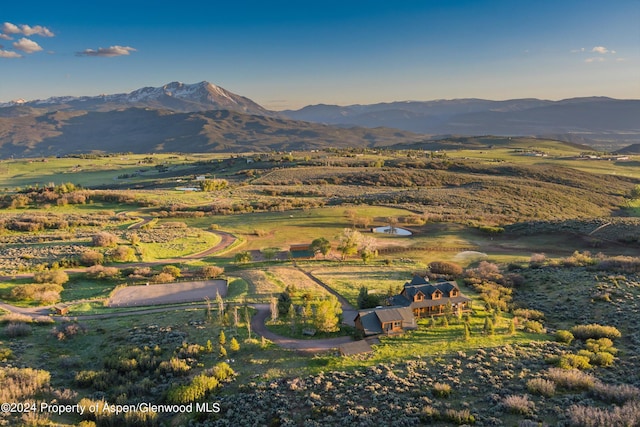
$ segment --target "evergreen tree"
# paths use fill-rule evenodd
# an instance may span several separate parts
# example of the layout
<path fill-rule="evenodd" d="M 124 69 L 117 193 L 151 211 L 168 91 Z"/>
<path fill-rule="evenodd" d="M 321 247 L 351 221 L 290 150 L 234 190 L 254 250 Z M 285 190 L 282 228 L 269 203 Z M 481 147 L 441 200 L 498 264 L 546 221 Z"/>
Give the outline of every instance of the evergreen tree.
<path fill-rule="evenodd" d="M 208 353 L 212 353 L 213 351 L 213 346 L 211 340 L 207 340 L 205 351 Z"/>
<path fill-rule="evenodd" d="M 222 346 L 226 344 L 226 337 L 224 331 L 225 330 L 221 330 L 218 337 L 218 343 Z"/>
<path fill-rule="evenodd" d="M 219 357 L 222 358 L 226 358 L 227 356 L 227 351 L 223 345 L 220 345 L 219 350 Z"/>
<path fill-rule="evenodd" d="M 489 317 L 487 317 L 486 316 L 484 325 L 483 330 L 486 335 L 494 335 L 494 327 L 493 323 Z"/>
<path fill-rule="evenodd" d="M 448 316 L 444 315 L 443 317 L 442 315 L 442 321 L 441 319 L 442 326 L 447 327 L 449 326 Z"/>
<path fill-rule="evenodd" d="M 284 317 L 288 315 L 292 306 L 292 300 L 289 292 L 285 290 L 285 291 L 280 294 L 278 298 L 277 305 L 278 313 L 280 317 Z"/>
<path fill-rule="evenodd" d="M 233 337 L 230 342 L 230 349 L 231 351 L 236 352 L 240 350 L 240 346 L 236 338 L 234 337 Z"/>

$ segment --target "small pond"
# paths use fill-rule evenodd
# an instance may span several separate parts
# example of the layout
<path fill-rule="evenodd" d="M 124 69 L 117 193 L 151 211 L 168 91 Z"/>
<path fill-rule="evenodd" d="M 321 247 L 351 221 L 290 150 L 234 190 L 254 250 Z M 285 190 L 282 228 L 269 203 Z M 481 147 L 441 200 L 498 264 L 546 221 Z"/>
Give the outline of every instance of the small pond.
<path fill-rule="evenodd" d="M 396 227 L 386 226 L 381 227 L 374 228 L 371 230 L 375 233 L 383 233 L 398 236 L 408 236 L 412 235 L 412 232 L 408 230 Z"/>

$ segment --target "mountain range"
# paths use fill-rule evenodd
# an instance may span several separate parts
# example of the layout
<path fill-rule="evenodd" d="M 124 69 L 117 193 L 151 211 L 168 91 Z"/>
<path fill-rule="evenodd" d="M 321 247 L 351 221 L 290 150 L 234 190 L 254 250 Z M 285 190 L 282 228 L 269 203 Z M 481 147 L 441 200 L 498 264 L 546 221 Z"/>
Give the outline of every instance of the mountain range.
<path fill-rule="evenodd" d="M 463 99 L 420 102 L 399 102 L 349 106 L 321 105 L 308 106 L 298 110 L 281 112 L 286 116 L 294 119 L 345 126 L 362 126 L 366 127 L 385 126 L 423 134 L 438 135 L 467 135 L 534 136 L 586 144 L 606 149 L 616 148 L 640 141 L 640 100 L 620 100 L 603 97 L 587 97 L 554 101 L 534 99 L 518 99 L 502 101 L 494 101 L 478 99 Z"/>
<path fill-rule="evenodd" d="M 640 100 L 618 100 L 604 97 L 576 98 L 559 101 L 532 99 L 493 101 L 477 99 L 462 99 L 419 102 L 415 101 L 346 106 L 318 105 L 280 112 L 267 110 L 250 99 L 233 93 L 211 83 L 205 81 L 195 84 L 172 82 L 160 87 L 145 87 L 129 93 L 94 96 L 72 97 L 68 96 L 29 101 L 20 100 L 0 104 L 0 156 L 35 156 L 97 151 L 115 152 L 130 151 L 141 153 L 159 151 L 179 151 L 183 152 L 293 150 L 328 147 L 367 146 L 371 147 L 423 141 L 437 135 L 473 135 L 536 136 L 589 144 L 599 148 L 614 149 L 640 142 Z"/>

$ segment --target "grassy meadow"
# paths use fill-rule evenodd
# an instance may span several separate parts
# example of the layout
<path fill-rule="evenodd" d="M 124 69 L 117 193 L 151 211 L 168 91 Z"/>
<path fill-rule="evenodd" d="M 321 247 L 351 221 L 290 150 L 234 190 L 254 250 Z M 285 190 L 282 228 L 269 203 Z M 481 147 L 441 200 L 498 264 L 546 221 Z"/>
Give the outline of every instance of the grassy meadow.
<path fill-rule="evenodd" d="M 59 302 L 70 306 L 70 320 L 51 315 L 42 323 L 0 309 L 0 375 L 46 376 L 13 368 L 45 370 L 51 378 L 30 388 L 12 388 L 8 400 L 40 399 L 72 403 L 88 398 L 122 404 L 136 402 L 171 403 L 200 386 L 208 388 L 188 402 L 216 401 L 221 403 L 221 413 L 132 415 L 128 418 L 41 415 L 36 421 L 3 414 L 0 425 L 87 425 L 366 425 L 400 423 L 404 425 L 585 425 L 583 414 L 612 426 L 639 423 L 640 378 L 637 373 L 639 280 L 640 200 L 633 195 L 640 184 L 640 159 L 614 160 L 580 158 L 585 147 L 538 139 L 483 137 L 442 141 L 442 149 L 323 150 L 297 153 L 119 155 L 0 160 L 0 295 L 2 302 L 32 312 Z M 415 274 L 432 274 L 430 264 L 439 260 L 454 263 L 461 271 L 452 277 L 474 302 L 470 316 L 420 320 L 418 329 L 397 337 L 379 337 L 371 353 L 342 358 L 334 349 L 313 355 L 283 349 L 257 335 L 246 322 L 256 312 L 244 304 L 267 303 L 288 289 L 296 306 L 328 296 L 328 291 L 304 273 L 309 272 L 356 307 L 361 286 L 381 297 L 396 291 Z M 229 279 L 222 315 L 217 300 L 136 309 L 106 308 L 105 301 L 123 285 L 198 280 L 212 277 Z M 561 343 L 554 332 L 596 323 L 617 328 L 621 336 L 597 342 L 579 336 Z M 293 259 L 288 248 L 325 237 L 331 246 L 327 255 Z M 407 238 L 370 232 L 371 228 L 390 224 L 413 232 Z M 202 178 L 224 184 L 211 191 L 181 191 L 176 187 L 200 187 Z M 352 252 L 344 251 L 345 229 L 359 231 Z M 271 331 L 291 329 L 285 317 Z M 103 232 L 111 236 L 104 245 L 95 238 Z M 220 374 L 224 362 L 235 374 Z"/>

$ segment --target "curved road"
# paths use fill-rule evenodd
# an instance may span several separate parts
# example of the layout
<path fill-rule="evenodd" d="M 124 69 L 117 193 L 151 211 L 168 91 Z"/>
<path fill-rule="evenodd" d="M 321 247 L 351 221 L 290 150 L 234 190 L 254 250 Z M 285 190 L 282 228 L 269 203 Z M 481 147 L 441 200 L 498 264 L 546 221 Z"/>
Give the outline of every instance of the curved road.
<path fill-rule="evenodd" d="M 283 348 L 309 353 L 316 353 L 334 349 L 345 343 L 353 341 L 352 337 L 348 336 L 324 339 L 311 339 L 305 340 L 289 338 L 272 333 L 266 328 L 265 321 L 270 315 L 270 304 L 252 304 L 251 306 L 257 310 L 251 321 L 252 330 Z M 74 316 L 62 316 L 50 317 L 52 306 L 45 306 L 24 308 L 14 306 L 0 301 L 0 308 L 11 313 L 27 316 L 35 321 L 44 321 L 59 320 L 63 321 L 78 320 L 88 320 L 137 315 L 162 312 L 175 310 L 177 307 L 169 305 L 160 307 L 145 309 L 136 308 L 136 309 L 111 313 Z M 211 232 L 220 236 L 221 240 L 218 244 L 202 252 L 185 256 L 180 258 L 150 262 L 122 264 L 118 267 L 143 266 L 148 266 L 153 264 L 177 262 L 177 261 L 199 259 L 224 250 L 236 241 L 236 237 L 227 232 L 211 230 Z M 315 282 L 337 297 L 342 307 L 345 323 L 353 325 L 353 319 L 357 311 L 340 295 L 310 273 L 298 268 L 302 272 Z M 144 217 L 143 221 L 131 227 L 133 229 L 138 228 L 151 221 L 152 217 Z M 189 306 L 189 308 L 206 308 L 205 304 Z M 70 269 L 65 271 L 74 272 L 82 271 L 85 269 Z M 33 274 L 24 274 L 19 277 L 29 277 Z M 13 277 L 7 277 L 2 279 L 9 280 Z M 76 303 L 85 301 L 73 301 Z"/>
<path fill-rule="evenodd" d="M 281 336 L 273 333 L 268 330 L 265 325 L 265 321 L 270 315 L 270 304 L 252 304 L 251 306 L 257 310 L 251 321 L 252 330 L 270 340 L 279 346 L 285 348 L 310 353 L 316 353 L 334 349 L 345 343 L 353 341 L 353 337 L 347 336 L 334 338 L 301 340 Z"/>

